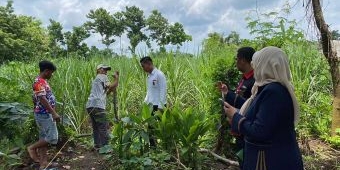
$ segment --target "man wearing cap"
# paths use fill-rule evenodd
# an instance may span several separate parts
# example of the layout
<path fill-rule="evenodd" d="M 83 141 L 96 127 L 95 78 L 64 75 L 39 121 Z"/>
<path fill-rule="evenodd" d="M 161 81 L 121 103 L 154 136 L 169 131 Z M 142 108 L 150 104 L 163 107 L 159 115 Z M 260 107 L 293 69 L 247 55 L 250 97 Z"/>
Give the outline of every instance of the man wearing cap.
<path fill-rule="evenodd" d="M 114 80 L 113 83 L 110 83 L 107 74 L 107 72 L 111 70 L 111 67 L 103 64 L 97 65 L 97 77 L 93 80 L 92 85 L 91 92 L 86 105 L 87 111 L 89 113 L 91 120 L 93 130 L 94 146 L 96 150 L 108 144 L 109 140 L 109 135 L 108 130 L 109 122 L 105 111 L 106 105 L 106 96 L 112 92 L 117 88 L 118 84 L 119 77 L 119 73 L 120 72 L 116 71 L 113 76 Z"/>

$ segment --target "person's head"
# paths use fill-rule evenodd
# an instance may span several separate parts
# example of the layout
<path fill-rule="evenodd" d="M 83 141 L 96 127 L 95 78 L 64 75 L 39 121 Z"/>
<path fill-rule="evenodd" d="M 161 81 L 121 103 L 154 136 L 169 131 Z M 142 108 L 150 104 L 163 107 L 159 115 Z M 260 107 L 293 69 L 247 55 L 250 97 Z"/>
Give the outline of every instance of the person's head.
<path fill-rule="evenodd" d="M 292 80 L 291 75 L 290 69 L 287 56 L 284 51 L 279 48 L 270 46 L 262 49 L 254 54 L 252 62 L 252 66 L 254 70 L 254 74 L 255 82 L 254 86 L 252 89 L 252 99 L 257 93 L 258 87 L 260 87 L 270 83 L 277 82 L 286 87 L 291 96 L 293 102 L 294 108 L 294 119 L 295 125 L 298 121 L 299 117 L 299 108 L 298 103 L 296 97 L 294 93 L 294 88 L 291 81 Z M 250 101 L 241 108 L 241 112 L 245 111 L 249 105 Z"/>
<path fill-rule="evenodd" d="M 39 62 L 40 74 L 41 77 L 45 79 L 49 79 L 54 75 L 52 74 L 56 71 L 56 67 L 52 62 L 44 60 L 44 61 Z"/>
<path fill-rule="evenodd" d="M 251 47 L 243 47 L 239 49 L 238 48 L 236 59 L 236 65 L 239 71 L 242 71 L 240 72 L 245 73 L 252 70 L 251 65 L 252 58 L 255 52 L 255 50 Z"/>
<path fill-rule="evenodd" d="M 152 59 L 148 56 L 144 57 L 140 59 L 140 63 L 142 67 L 145 72 L 151 73 L 154 68 Z"/>
<path fill-rule="evenodd" d="M 111 67 L 104 64 L 99 64 L 97 67 L 97 74 L 103 74 L 107 75 L 107 72 L 111 70 Z"/>
<path fill-rule="evenodd" d="M 254 77 L 257 83 L 261 85 L 265 82 L 271 81 L 271 82 L 275 81 L 276 82 L 282 82 L 291 81 L 291 74 L 287 56 L 280 48 L 269 46 L 270 47 L 266 47 L 259 51 L 255 53 L 253 58 L 252 65 L 253 69 L 254 67 Z"/>

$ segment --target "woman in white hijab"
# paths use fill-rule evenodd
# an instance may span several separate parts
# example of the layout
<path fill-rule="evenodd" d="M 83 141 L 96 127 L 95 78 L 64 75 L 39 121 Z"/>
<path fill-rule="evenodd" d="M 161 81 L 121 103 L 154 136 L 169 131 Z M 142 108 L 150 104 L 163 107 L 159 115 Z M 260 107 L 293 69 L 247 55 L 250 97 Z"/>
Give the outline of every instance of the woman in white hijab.
<path fill-rule="evenodd" d="M 291 81 L 291 75 L 286 54 L 280 49 L 276 47 L 267 47 L 254 54 L 252 64 L 254 71 L 255 84 L 252 89 L 252 96 L 243 105 L 240 111 L 231 106 L 230 104 L 226 103 L 224 109 L 231 123 L 232 131 L 243 135 L 245 142 L 243 170 L 303 170 L 303 164 L 301 154 L 296 139 L 295 125 L 298 121 L 299 115 L 299 109 L 297 101 Z"/>

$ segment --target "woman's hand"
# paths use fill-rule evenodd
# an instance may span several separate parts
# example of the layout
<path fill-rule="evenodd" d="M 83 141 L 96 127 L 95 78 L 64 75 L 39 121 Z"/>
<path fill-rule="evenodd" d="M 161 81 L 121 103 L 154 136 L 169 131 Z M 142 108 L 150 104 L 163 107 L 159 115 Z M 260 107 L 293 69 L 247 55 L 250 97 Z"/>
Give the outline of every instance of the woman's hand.
<path fill-rule="evenodd" d="M 229 120 L 231 120 L 236 112 L 237 112 L 237 109 L 230 105 L 229 103 L 225 102 L 224 103 L 224 109 L 225 113 L 227 116 Z"/>

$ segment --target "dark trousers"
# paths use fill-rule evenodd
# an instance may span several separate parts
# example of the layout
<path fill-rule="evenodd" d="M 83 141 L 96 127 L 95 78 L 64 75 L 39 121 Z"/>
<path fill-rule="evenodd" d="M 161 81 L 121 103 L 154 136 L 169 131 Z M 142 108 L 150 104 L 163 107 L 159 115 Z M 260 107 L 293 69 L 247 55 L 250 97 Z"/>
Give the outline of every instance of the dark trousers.
<path fill-rule="evenodd" d="M 109 135 L 108 131 L 109 125 L 106 113 L 104 109 L 96 108 L 88 108 L 87 111 L 89 113 L 91 120 L 93 130 L 93 134 L 94 144 L 96 148 L 99 148 L 104 146 L 108 144 L 109 142 Z"/>
<path fill-rule="evenodd" d="M 148 125 L 150 126 L 148 127 L 150 131 L 149 136 L 149 140 L 151 148 L 152 147 L 156 147 L 157 143 L 157 140 L 154 135 L 154 129 L 155 129 L 152 125 Z M 159 109 L 158 110 L 158 105 L 153 105 L 152 114 L 151 112 L 152 116 L 155 116 L 155 111 L 156 113 Z M 160 118 L 158 117 L 155 118 L 158 120 L 160 120 Z M 165 107 L 167 106 L 165 105 L 164 105 Z"/>
<path fill-rule="evenodd" d="M 152 125 L 148 125 L 150 126 L 148 127 L 150 132 L 149 135 L 150 148 L 151 147 L 156 147 L 157 142 L 156 142 L 157 140 L 154 135 L 154 129 L 155 129 Z M 155 112 L 159 111 L 158 110 L 158 105 L 153 105 L 152 114 L 151 112 L 152 116 L 155 116 Z"/>

